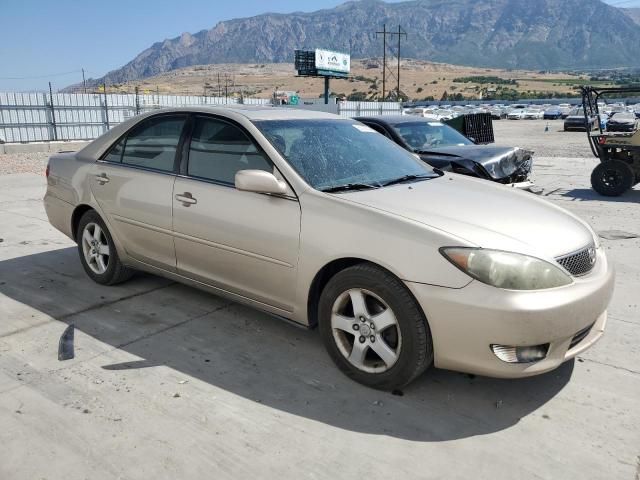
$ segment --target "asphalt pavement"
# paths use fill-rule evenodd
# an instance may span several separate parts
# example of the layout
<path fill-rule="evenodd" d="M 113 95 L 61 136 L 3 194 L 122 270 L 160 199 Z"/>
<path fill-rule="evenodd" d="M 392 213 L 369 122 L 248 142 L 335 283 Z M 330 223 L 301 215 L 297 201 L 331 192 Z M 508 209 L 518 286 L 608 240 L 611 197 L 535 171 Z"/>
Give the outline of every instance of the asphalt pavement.
<path fill-rule="evenodd" d="M 536 157 L 535 180 L 545 198 L 580 215 L 595 227 L 618 274 L 606 334 L 596 346 L 552 373 L 521 380 L 498 380 L 432 369 L 403 391 L 393 394 L 368 389 L 347 379 L 335 368 L 324 351 L 317 331 L 307 331 L 246 307 L 158 277 L 142 274 L 121 286 L 105 287 L 92 283 L 81 268 L 75 245 L 48 224 L 41 200 L 45 190 L 45 177 L 30 173 L 0 175 L 0 469 L 0 479 L 235 479 L 239 478 L 496 479 L 639 479 L 640 469 L 640 189 L 615 199 L 603 199 L 590 190 L 588 175 L 597 162 L 582 150 L 565 149 L 553 157 L 551 143 L 563 139 L 559 131 L 543 132 L 544 124 L 537 121 L 536 143 L 524 123 L 496 125 L 496 131 L 517 141 L 515 129 L 532 144 L 544 145 L 545 157 Z M 58 339 L 68 324 L 76 325 L 74 360 L 57 361 Z"/>

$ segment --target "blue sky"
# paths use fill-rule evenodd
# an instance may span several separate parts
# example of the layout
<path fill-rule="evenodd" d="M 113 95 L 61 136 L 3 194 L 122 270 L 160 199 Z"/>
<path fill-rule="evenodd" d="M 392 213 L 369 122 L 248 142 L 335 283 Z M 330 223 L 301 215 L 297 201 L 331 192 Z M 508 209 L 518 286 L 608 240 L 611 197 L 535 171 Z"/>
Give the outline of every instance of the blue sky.
<path fill-rule="evenodd" d="M 96 78 L 113 69 L 120 67 L 154 42 L 177 36 L 183 32 L 195 32 L 213 27 L 218 21 L 270 12 L 311 11 L 340 5 L 344 0 L 238 0 L 232 1 L 206 0 L 0 0 L 0 91 L 45 89 L 50 80 L 56 89 L 82 80 L 80 69 L 84 68 L 87 76 Z M 640 6 L 640 0 L 606 0 L 617 6 Z"/>

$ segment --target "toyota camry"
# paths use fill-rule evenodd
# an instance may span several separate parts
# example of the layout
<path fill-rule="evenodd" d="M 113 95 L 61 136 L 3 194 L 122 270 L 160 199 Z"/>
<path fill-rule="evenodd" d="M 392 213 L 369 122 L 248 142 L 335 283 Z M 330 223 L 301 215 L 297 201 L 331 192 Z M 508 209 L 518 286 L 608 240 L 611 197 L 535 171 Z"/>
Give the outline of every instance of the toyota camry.
<path fill-rule="evenodd" d="M 89 279 L 106 286 L 126 281 L 137 270 L 151 272 L 218 294 L 311 328 L 317 326 L 328 353 L 340 370 L 356 381 L 375 388 L 391 389 L 406 385 L 432 366 L 498 377 L 523 377 L 549 371 L 593 345 L 603 335 L 615 275 L 591 226 L 574 215 L 535 196 L 478 179 L 437 170 L 360 122 L 324 113 L 289 109 L 231 106 L 174 109 L 143 114 L 118 125 L 77 153 L 56 154 L 48 161 L 45 206 L 50 223 L 77 243 L 80 261 Z"/>

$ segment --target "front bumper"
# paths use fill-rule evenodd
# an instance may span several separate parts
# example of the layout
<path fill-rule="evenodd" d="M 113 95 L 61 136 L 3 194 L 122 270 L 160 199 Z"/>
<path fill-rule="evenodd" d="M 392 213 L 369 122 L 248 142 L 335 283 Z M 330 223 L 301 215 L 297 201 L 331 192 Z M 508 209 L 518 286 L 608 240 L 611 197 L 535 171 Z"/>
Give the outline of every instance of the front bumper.
<path fill-rule="evenodd" d="M 538 291 L 513 291 L 498 289 L 474 280 L 461 290 L 408 282 L 408 286 L 422 307 L 430 326 L 434 349 L 434 363 L 435 367 L 495 377 L 512 378 L 531 376 L 552 370 L 594 344 L 603 334 L 607 317 L 606 310 L 613 292 L 614 272 L 600 248 L 595 269 L 586 276 L 574 279 L 574 283 L 565 287 Z M 531 346 L 550 343 L 547 357 L 535 363 L 507 363 L 497 358 L 490 348 L 492 344 L 515 346 Z M 585 338 L 570 349 L 574 335 L 593 324 Z"/>

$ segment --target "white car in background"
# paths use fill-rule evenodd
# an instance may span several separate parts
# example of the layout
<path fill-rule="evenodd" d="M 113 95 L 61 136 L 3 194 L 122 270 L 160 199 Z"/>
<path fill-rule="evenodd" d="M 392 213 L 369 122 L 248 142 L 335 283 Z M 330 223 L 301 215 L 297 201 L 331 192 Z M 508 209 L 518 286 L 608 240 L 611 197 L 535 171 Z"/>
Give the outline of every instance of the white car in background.
<path fill-rule="evenodd" d="M 543 110 L 535 109 L 525 109 L 522 114 L 522 118 L 525 119 L 543 119 L 544 115 L 544 111 Z"/>
<path fill-rule="evenodd" d="M 405 115 L 411 115 L 429 119 L 435 121 L 441 120 L 440 119 L 436 112 L 437 110 L 433 108 L 427 107 L 416 107 L 409 109 L 405 110 Z"/>
<path fill-rule="evenodd" d="M 524 110 L 522 109 L 513 109 L 507 113 L 507 119 L 512 120 L 519 120 L 523 118 L 524 114 Z"/>

